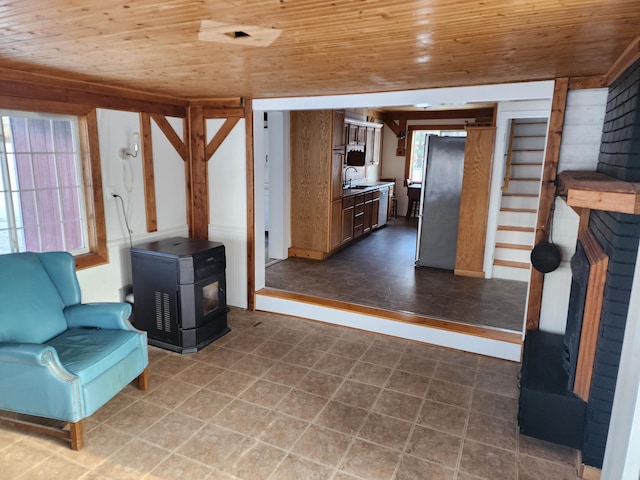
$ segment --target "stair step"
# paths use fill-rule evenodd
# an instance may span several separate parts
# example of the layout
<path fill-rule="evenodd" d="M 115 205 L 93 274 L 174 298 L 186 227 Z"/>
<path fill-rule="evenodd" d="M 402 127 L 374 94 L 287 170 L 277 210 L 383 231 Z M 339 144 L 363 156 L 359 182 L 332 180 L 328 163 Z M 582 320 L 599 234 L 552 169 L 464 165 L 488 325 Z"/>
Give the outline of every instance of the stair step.
<path fill-rule="evenodd" d="M 515 137 L 512 146 L 512 151 L 540 151 L 544 150 L 545 146 L 545 136 L 537 136 L 519 137 Z M 524 132 L 516 132 L 517 135 Z"/>
<path fill-rule="evenodd" d="M 536 224 L 537 216 L 535 211 L 524 212 L 510 211 L 500 210 L 497 221 L 499 225 L 505 225 L 515 227 L 534 227 Z"/>
<path fill-rule="evenodd" d="M 529 245 L 533 245 L 535 240 L 535 232 L 520 231 L 514 230 L 497 230 L 496 233 L 496 243 L 509 244 Z"/>
<path fill-rule="evenodd" d="M 537 213 L 536 209 L 518 208 L 513 208 L 503 207 L 499 209 L 501 210 L 499 211 L 505 212 L 526 213 Z"/>
<path fill-rule="evenodd" d="M 506 190 L 507 193 L 525 194 L 529 194 L 538 195 L 540 190 L 540 179 L 518 178 L 510 178 L 509 181 L 508 187 Z"/>
<path fill-rule="evenodd" d="M 532 233 L 535 232 L 535 228 L 531 227 L 508 226 L 506 226 L 508 225 L 499 225 L 497 229 L 497 230 L 502 231 L 511 231 L 524 232 L 528 232 Z"/>
<path fill-rule="evenodd" d="M 541 176 L 542 168 L 542 164 L 530 163 L 512 163 L 510 171 L 510 178 L 538 178 Z"/>
<path fill-rule="evenodd" d="M 493 265 L 492 273 L 492 277 L 495 278 L 527 282 L 530 277 L 530 270 L 526 269 L 514 268 L 501 266 L 497 265 Z"/>
<path fill-rule="evenodd" d="M 494 260 L 493 264 L 496 266 L 512 267 L 513 268 L 527 269 L 531 268 L 529 263 L 503 260 Z"/>
<path fill-rule="evenodd" d="M 502 261 L 509 262 L 524 263 L 528 264 L 530 261 L 530 250 L 523 250 L 519 249 L 505 248 L 497 247 L 494 251 L 494 261 Z"/>
<path fill-rule="evenodd" d="M 525 250 L 529 251 L 533 249 L 531 245 L 518 244 L 504 243 L 496 243 L 495 246 L 496 248 L 515 249 L 521 250 Z"/>
<path fill-rule="evenodd" d="M 543 159 L 543 155 L 541 151 L 512 151 L 512 164 L 523 163 L 542 163 Z"/>
<path fill-rule="evenodd" d="M 502 196 L 501 203 L 501 208 L 510 209 L 519 209 L 532 210 L 537 211 L 538 204 L 538 200 L 537 196 Z"/>

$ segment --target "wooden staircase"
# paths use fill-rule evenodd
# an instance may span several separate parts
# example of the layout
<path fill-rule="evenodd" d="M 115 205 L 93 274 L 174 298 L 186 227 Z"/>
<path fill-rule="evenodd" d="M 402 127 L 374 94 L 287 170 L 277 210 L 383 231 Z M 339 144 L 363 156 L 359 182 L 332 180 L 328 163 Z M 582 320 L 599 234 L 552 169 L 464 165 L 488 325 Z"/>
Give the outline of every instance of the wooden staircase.
<path fill-rule="evenodd" d="M 539 192 L 546 140 L 547 119 L 514 119 L 511 124 L 504 183 L 496 237 L 492 277 L 497 278 L 528 281 L 530 273 L 530 253 L 534 243 Z"/>

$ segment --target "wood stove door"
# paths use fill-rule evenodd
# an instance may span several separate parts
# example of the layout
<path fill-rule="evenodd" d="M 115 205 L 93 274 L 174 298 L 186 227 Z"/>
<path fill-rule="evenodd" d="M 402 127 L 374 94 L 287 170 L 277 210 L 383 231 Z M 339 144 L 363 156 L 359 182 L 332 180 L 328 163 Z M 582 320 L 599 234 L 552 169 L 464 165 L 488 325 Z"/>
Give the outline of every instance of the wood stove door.
<path fill-rule="evenodd" d="M 212 319 L 227 312 L 226 295 L 226 287 L 225 274 L 221 273 L 202 280 L 194 284 L 180 285 L 181 329 L 195 328 L 207 323 Z"/>

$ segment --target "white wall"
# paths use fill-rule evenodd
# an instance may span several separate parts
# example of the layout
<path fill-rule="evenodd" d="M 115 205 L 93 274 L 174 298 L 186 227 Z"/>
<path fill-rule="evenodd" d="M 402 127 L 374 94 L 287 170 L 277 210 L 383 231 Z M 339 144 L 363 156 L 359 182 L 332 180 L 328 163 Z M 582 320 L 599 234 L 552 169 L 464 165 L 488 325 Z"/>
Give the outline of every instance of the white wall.
<path fill-rule="evenodd" d="M 187 235 L 184 162 L 152 121 L 152 128 L 158 231 L 153 233 L 146 232 L 143 178 L 141 157 L 122 160 L 118 154 L 120 148 L 128 146 L 132 132 L 140 132 L 139 117 L 137 113 L 98 109 L 97 115 L 103 189 L 105 193 L 104 203 L 109 263 L 79 271 L 78 276 L 84 301 L 121 301 L 121 287 L 131 284 L 131 272 L 129 252 L 129 236 L 125 225 L 121 202 L 107 194 L 110 188 L 122 197 L 134 244 L 158 238 Z M 178 119 L 168 119 L 181 135 L 182 121 Z"/>
<path fill-rule="evenodd" d="M 208 168 L 209 206 L 210 210 L 209 239 L 224 243 L 226 252 L 227 268 L 226 274 L 227 288 L 227 301 L 229 305 L 246 308 L 248 291 L 247 284 L 247 208 L 245 120 L 241 118 L 209 161 Z M 208 143 L 226 120 L 223 119 L 207 119 L 206 123 L 207 141 Z M 262 188 L 259 193 L 262 199 Z M 261 172 L 255 172 L 262 177 Z"/>
<path fill-rule="evenodd" d="M 568 94 L 559 160 L 558 171 L 571 170 L 596 170 L 607 98 L 607 89 L 590 89 L 588 90 L 571 90 Z M 541 308 L 540 323 L 540 330 L 556 333 L 563 333 L 566 325 L 571 281 L 570 261 L 576 246 L 579 217 L 562 199 L 556 198 L 551 239 L 561 248 L 562 260 L 558 269 L 545 275 Z"/>

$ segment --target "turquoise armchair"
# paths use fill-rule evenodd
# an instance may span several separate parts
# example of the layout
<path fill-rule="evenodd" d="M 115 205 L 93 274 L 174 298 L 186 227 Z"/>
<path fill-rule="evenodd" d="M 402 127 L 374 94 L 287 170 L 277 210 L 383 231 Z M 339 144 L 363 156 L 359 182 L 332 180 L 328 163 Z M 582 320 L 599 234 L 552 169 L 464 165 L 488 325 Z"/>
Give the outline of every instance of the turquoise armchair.
<path fill-rule="evenodd" d="M 128 321 L 132 306 L 124 303 L 104 303 L 82 304 L 80 290 L 76 275 L 74 258 L 66 252 L 30 253 L 0 254 L 0 410 L 6 411 L 0 421 L 68 439 L 76 451 L 83 446 L 82 420 L 95 412 L 128 384 L 137 378 L 139 389 L 146 389 L 148 380 L 148 356 L 146 333 L 136 330 Z M 61 424 L 59 430 L 26 420 L 15 413 L 58 420 Z"/>

